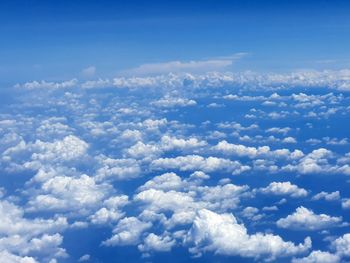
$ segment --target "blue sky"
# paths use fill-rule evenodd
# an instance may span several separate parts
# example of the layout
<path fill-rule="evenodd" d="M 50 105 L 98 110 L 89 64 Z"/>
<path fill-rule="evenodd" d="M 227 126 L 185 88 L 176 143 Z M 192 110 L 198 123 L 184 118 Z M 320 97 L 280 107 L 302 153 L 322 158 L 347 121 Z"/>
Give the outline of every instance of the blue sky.
<path fill-rule="evenodd" d="M 95 263 L 134 262 L 341 263 L 350 261 L 350 126 L 349 3 L 342 1 L 93 1 L 0 1 L 0 263 L 65 263 L 88 262 Z"/>
<path fill-rule="evenodd" d="M 122 74 L 124 70 L 148 63 L 175 61 L 205 60 L 243 52 L 249 54 L 229 68 L 236 71 L 251 70 L 262 72 L 271 71 L 288 71 L 307 68 L 322 69 L 335 69 L 346 68 L 349 64 L 349 3 L 345 1 L 176 1 L 103 1 L 88 1 L 1 1 L 0 26 L 1 41 L 0 46 L 0 74 L 3 84 L 38 79 L 63 80 L 79 76 L 81 70 L 90 66 L 96 67 L 96 75 L 103 77 L 111 77 Z"/>

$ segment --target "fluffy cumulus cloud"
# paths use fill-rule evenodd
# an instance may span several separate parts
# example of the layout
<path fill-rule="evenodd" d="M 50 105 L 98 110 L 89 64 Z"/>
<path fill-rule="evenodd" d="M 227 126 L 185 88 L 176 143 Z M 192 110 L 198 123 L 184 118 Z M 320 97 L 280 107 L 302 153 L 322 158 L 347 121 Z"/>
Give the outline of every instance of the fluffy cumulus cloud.
<path fill-rule="evenodd" d="M 238 174 L 245 171 L 249 170 L 251 168 L 248 166 L 243 166 L 240 162 L 211 156 L 206 158 L 198 155 L 188 155 L 186 156 L 179 156 L 175 158 L 162 158 L 154 160 L 150 165 L 155 169 L 172 169 L 184 171 L 190 171 L 201 170 L 205 172 L 223 171 L 227 171 L 233 174 Z"/>
<path fill-rule="evenodd" d="M 348 233 L 346 234 L 342 235 L 344 236 L 338 238 L 332 242 L 332 246 L 335 250 L 338 255 L 348 257 L 350 256 L 350 234 Z"/>
<path fill-rule="evenodd" d="M 0 259 L 4 262 L 40 262 L 35 258 L 39 257 L 42 261 L 47 262 L 50 260 L 58 258 L 65 258 L 67 254 L 64 248 L 61 247 L 63 238 L 58 232 L 65 230 L 68 227 L 67 218 L 61 217 L 54 219 L 45 219 L 41 218 L 29 219 L 24 217 L 24 210 L 14 204 L 7 201 L 1 200 L 0 203 L 0 215 L 1 219 L 0 228 Z"/>
<path fill-rule="evenodd" d="M 156 251 L 169 252 L 176 243 L 172 238 L 168 236 L 164 236 L 164 237 L 156 235 L 152 233 L 151 233 L 144 239 L 144 243 L 138 246 L 139 250 L 144 251 Z"/>
<path fill-rule="evenodd" d="M 194 100 L 183 98 L 165 97 L 153 102 L 152 104 L 158 107 L 170 108 L 175 107 L 180 107 L 191 106 L 196 105 L 196 101 Z"/>
<path fill-rule="evenodd" d="M 312 197 L 313 200 L 319 200 L 323 199 L 327 201 L 335 201 L 340 199 L 340 192 L 338 191 L 336 191 L 329 193 L 323 191 L 317 194 Z"/>
<path fill-rule="evenodd" d="M 29 206 L 29 210 L 58 210 L 56 211 L 67 210 L 88 209 L 93 206 L 96 206 L 110 191 L 109 185 L 100 185 L 95 183 L 94 179 L 86 175 L 81 175 L 79 178 L 75 178 L 64 176 L 57 176 L 48 180 L 42 185 L 40 193 L 28 202 Z"/>
<path fill-rule="evenodd" d="M 0 261 L 29 263 L 88 262 L 108 262 L 112 257 L 133 261 L 159 261 L 159 253 L 164 262 L 176 252 L 176 260 L 186 262 L 201 256 L 203 261 L 219 261 L 223 258 L 237 262 L 349 262 L 349 219 L 350 197 L 346 191 L 350 173 L 350 147 L 346 131 L 350 109 L 350 74 L 348 70 L 332 71 L 301 71 L 287 74 L 243 72 L 239 73 L 205 72 L 209 70 L 225 70 L 244 54 L 228 57 L 186 62 L 177 61 L 142 65 L 114 78 L 94 78 L 99 73 L 94 66 L 85 68 L 81 73 L 82 80 L 75 79 L 58 82 L 41 80 L 15 85 L 10 96 L 0 106 Z"/>
<path fill-rule="evenodd" d="M 324 214 L 316 214 L 311 210 L 304 207 L 298 207 L 293 214 L 289 215 L 285 218 L 282 218 L 277 221 L 277 226 L 282 228 L 286 228 L 300 230 L 316 230 L 333 227 L 339 225 L 342 221 L 342 217 L 334 217 Z"/>
<path fill-rule="evenodd" d="M 126 217 L 119 221 L 117 225 L 113 230 L 113 236 L 102 243 L 107 246 L 124 245 L 135 245 L 139 243 L 140 237 L 143 233 L 143 232 L 148 229 L 153 225 L 149 222 L 145 222 L 141 221 L 135 217 Z"/>
<path fill-rule="evenodd" d="M 340 262 L 340 258 L 336 255 L 332 254 L 331 253 L 317 250 L 318 251 L 313 251 L 307 257 L 295 259 L 292 260 L 292 263 L 335 263 Z"/>
<path fill-rule="evenodd" d="M 289 195 L 292 197 L 304 197 L 308 194 L 306 190 L 302 188 L 300 188 L 296 185 L 294 185 L 289 182 L 271 182 L 267 187 L 261 188 L 258 191 L 265 194 L 278 195 Z"/>
<path fill-rule="evenodd" d="M 227 255 L 238 255 L 243 257 L 264 258 L 268 260 L 274 260 L 278 257 L 288 256 L 303 253 L 311 248 L 311 239 L 306 237 L 304 244 L 300 244 L 296 245 L 291 242 L 285 241 L 280 237 L 275 235 L 259 233 L 248 235 L 246 227 L 238 223 L 235 217 L 231 214 L 218 214 L 204 209 L 198 211 L 198 213 L 194 220 L 193 225 L 187 236 L 187 242 L 188 242 L 194 245 L 190 248 L 192 253 L 200 253 L 206 251 L 213 251 L 216 253 Z"/>

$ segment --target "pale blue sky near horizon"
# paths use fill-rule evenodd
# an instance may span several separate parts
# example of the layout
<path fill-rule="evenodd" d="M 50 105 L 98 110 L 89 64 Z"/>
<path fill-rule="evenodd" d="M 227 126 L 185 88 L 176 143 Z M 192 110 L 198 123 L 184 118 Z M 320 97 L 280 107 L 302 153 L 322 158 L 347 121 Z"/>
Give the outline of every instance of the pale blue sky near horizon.
<path fill-rule="evenodd" d="M 206 61 L 241 53 L 247 54 L 221 70 L 236 71 L 251 70 L 261 72 L 283 72 L 304 69 L 339 69 L 348 68 L 350 64 L 350 52 L 348 48 L 350 41 L 350 4 L 346 1 L 222 1 L 124 1 L 104 1 L 103 5 L 98 1 L 0 1 L 0 78 L 3 85 L 42 79 L 54 81 L 69 79 L 74 77 L 85 78 L 84 69 L 93 68 L 93 77 L 114 77 L 145 64 L 174 62 Z"/>

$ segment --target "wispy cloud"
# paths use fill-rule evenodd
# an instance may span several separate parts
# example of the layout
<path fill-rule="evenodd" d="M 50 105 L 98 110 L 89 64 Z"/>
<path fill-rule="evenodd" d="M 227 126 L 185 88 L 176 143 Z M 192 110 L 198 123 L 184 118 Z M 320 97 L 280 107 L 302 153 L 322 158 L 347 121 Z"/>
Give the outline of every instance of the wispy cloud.
<path fill-rule="evenodd" d="M 86 78 L 93 77 L 96 73 L 96 67 L 94 66 L 90 66 L 86 68 L 85 68 L 81 71 L 81 75 L 84 77 L 88 77 Z"/>
<path fill-rule="evenodd" d="M 237 61 L 247 55 L 247 53 L 236 53 L 232 55 L 201 60 L 181 61 L 172 61 L 157 63 L 148 63 L 140 65 L 140 66 L 123 71 L 124 74 L 131 75 L 141 75 L 154 74 L 177 73 L 185 72 L 194 73 L 200 73 L 214 71 L 219 71 L 224 69 L 232 65 Z"/>

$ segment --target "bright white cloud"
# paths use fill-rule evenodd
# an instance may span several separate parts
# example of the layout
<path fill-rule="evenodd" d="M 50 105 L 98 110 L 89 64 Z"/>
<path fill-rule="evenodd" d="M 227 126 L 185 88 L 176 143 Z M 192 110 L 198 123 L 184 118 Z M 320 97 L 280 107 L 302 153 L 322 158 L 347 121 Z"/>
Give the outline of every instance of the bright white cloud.
<path fill-rule="evenodd" d="M 140 237 L 145 230 L 149 229 L 152 225 L 151 223 L 147 222 L 143 222 L 138 219 L 134 217 L 126 217 L 119 221 L 119 222 L 113 231 L 113 236 L 102 243 L 107 246 L 126 245 L 137 245 L 140 241 Z"/>
<path fill-rule="evenodd" d="M 285 218 L 282 218 L 277 221 L 277 226 L 281 228 L 285 228 L 299 230 L 307 230 L 311 231 L 314 230 L 325 229 L 341 225 L 342 217 L 334 217 L 324 214 L 315 214 L 313 211 L 301 206 L 297 208 L 293 214 L 289 215 Z"/>
<path fill-rule="evenodd" d="M 227 159 L 212 157 L 205 158 L 201 156 L 197 155 L 189 155 L 185 156 L 180 156 L 173 158 L 160 158 L 152 161 L 151 166 L 155 169 L 178 169 L 182 171 L 192 171 L 201 170 L 205 172 L 224 171 L 228 171 L 234 174 L 239 174 L 250 169 L 248 166 L 243 166 L 237 161 L 232 161 Z"/>
<path fill-rule="evenodd" d="M 336 263 L 340 262 L 340 258 L 336 255 L 332 254 L 331 253 L 318 250 L 314 251 L 312 251 L 307 257 L 301 258 L 297 258 L 299 259 L 294 258 L 292 261 L 292 263 Z"/>
<path fill-rule="evenodd" d="M 306 252 L 311 246 L 311 242 L 310 238 L 306 238 L 304 244 L 295 245 L 291 242 L 285 242 L 281 237 L 270 234 L 264 234 L 260 233 L 249 235 L 245 226 L 238 223 L 235 217 L 231 214 L 218 214 L 204 209 L 199 211 L 187 236 L 187 242 L 194 245 L 190 250 L 190 251 L 197 254 L 208 251 L 212 251 L 219 254 L 228 255 L 236 255 L 244 257 L 260 258 L 264 258 L 268 260 L 277 260 L 275 258 L 300 254 Z"/>
<path fill-rule="evenodd" d="M 289 182 L 273 182 L 268 185 L 268 186 L 264 188 L 260 188 L 258 191 L 265 194 L 278 195 L 288 195 L 292 197 L 304 197 L 308 194 L 306 190 L 302 188 L 300 188 L 296 185 L 292 184 Z"/>

